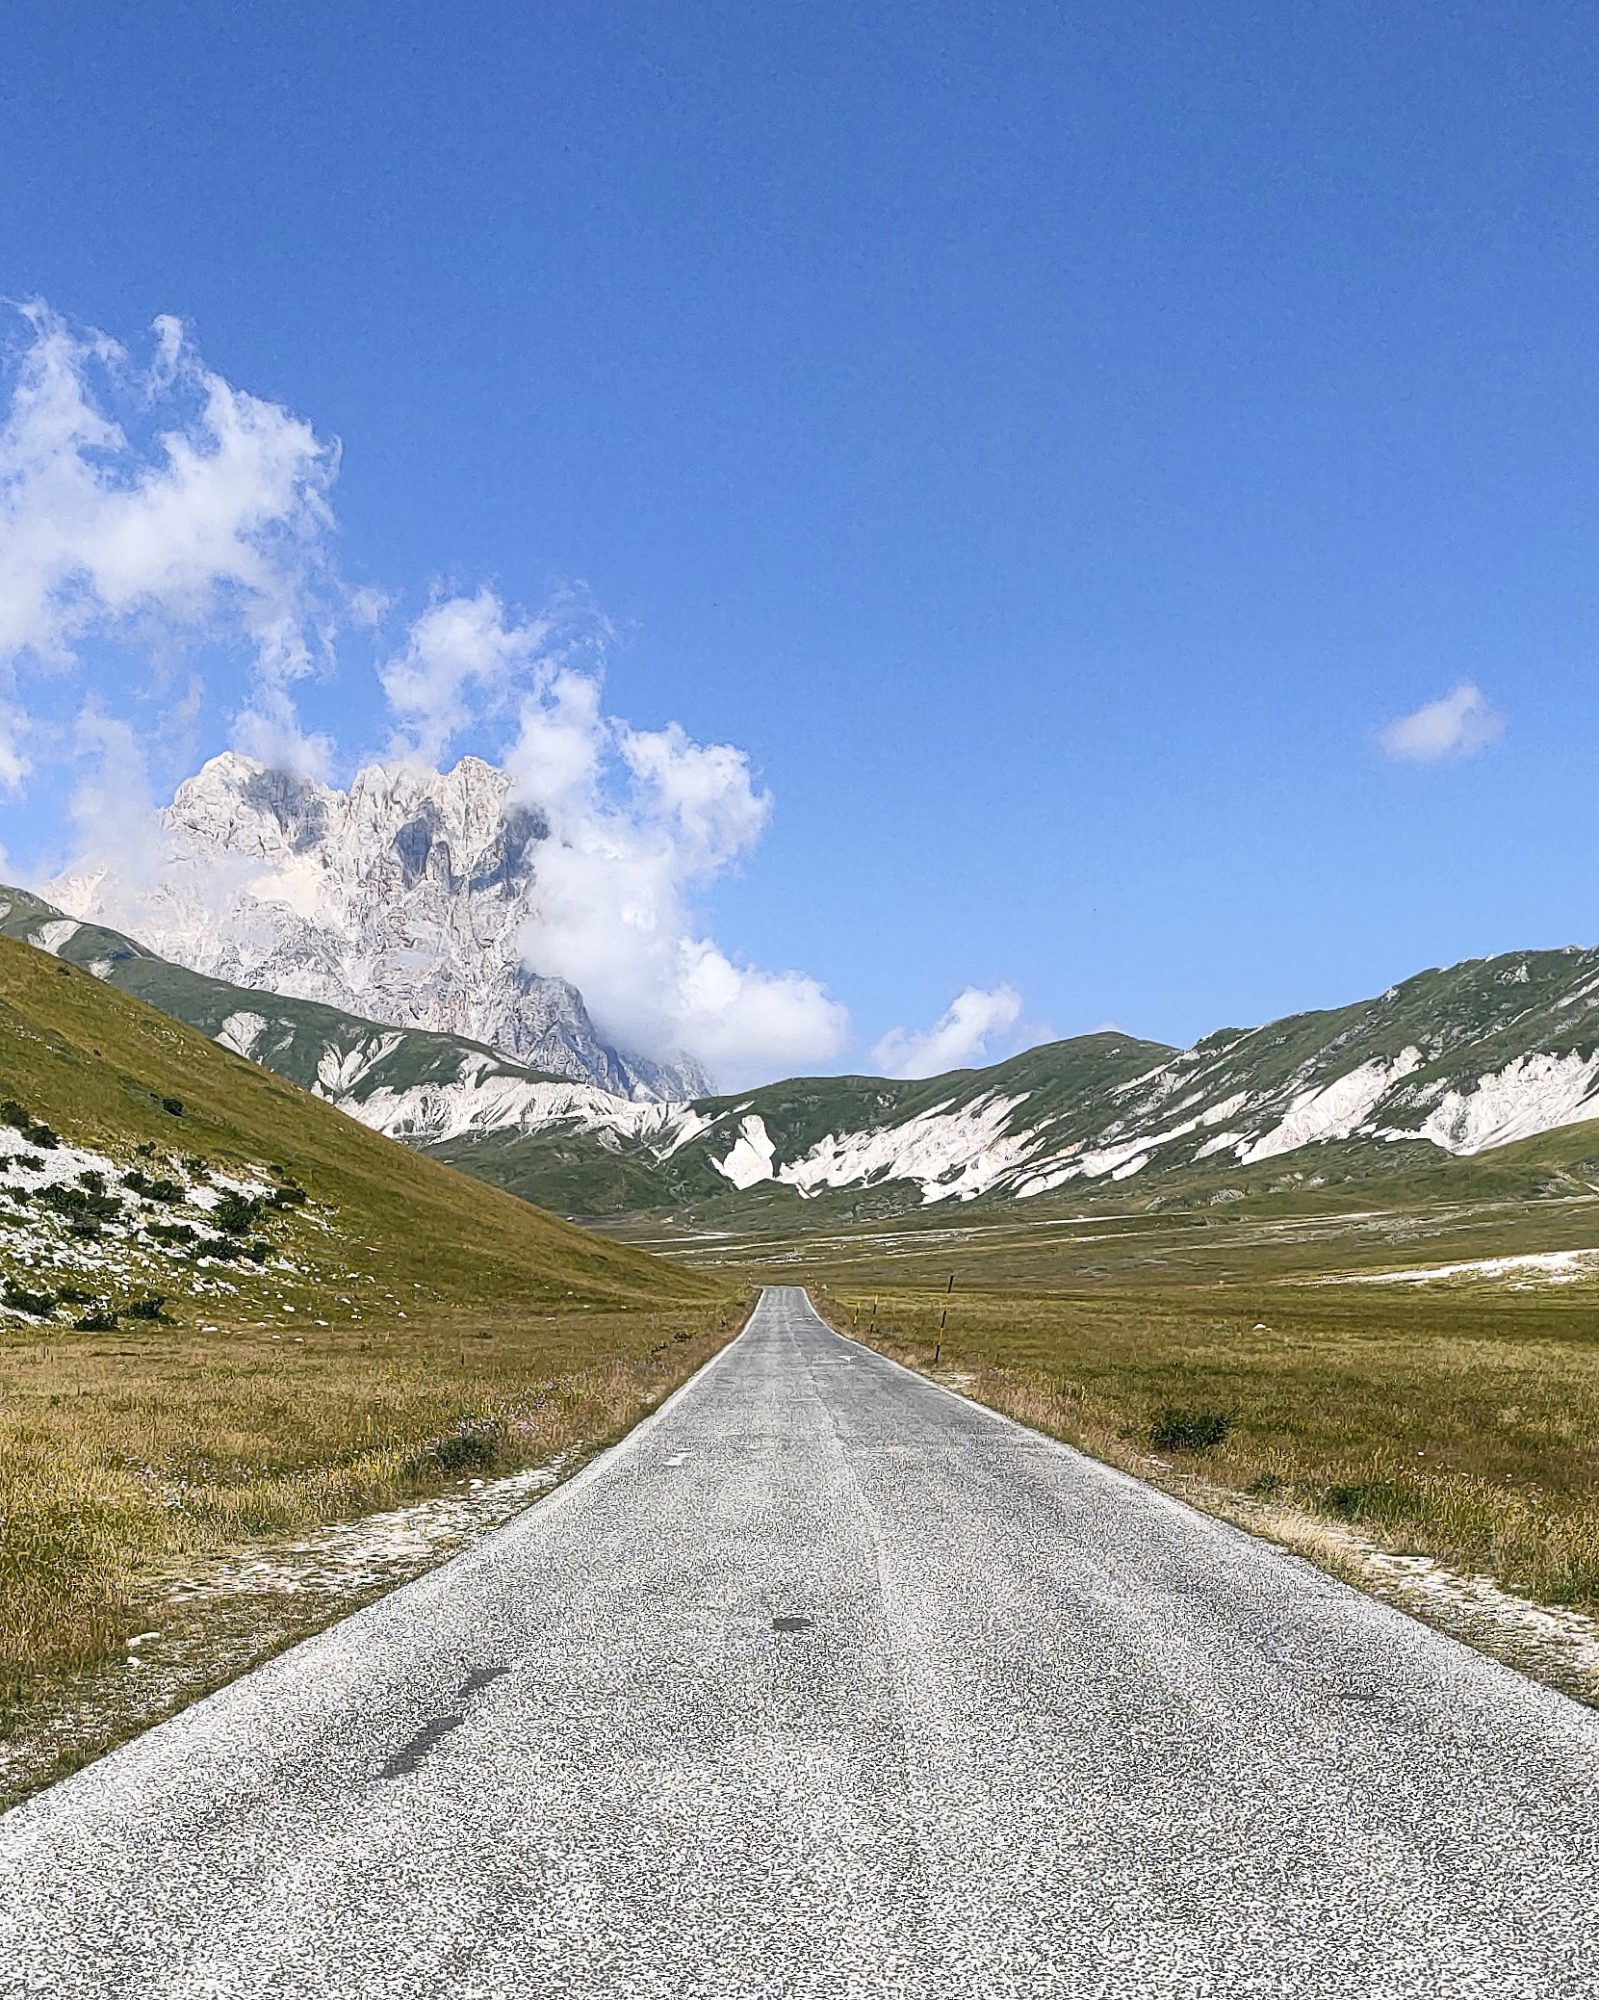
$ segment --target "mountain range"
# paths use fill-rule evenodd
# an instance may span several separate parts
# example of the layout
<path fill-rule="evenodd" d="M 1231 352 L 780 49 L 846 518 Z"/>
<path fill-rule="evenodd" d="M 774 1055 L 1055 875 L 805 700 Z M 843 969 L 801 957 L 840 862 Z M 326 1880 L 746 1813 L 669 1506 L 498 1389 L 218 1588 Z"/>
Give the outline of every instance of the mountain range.
<path fill-rule="evenodd" d="M 0 931 L 62 956 L 323 1097 L 362 1122 L 546 1206 L 593 1218 L 649 1210 L 731 1215 L 774 1204 L 817 1223 L 842 1211 L 889 1213 L 947 1203 L 1105 1198 L 1227 1200 L 1263 1187 L 1311 1186 L 1484 1152 L 1599 1116 L 1599 949 L 1511 953 L 1421 973 L 1371 1000 L 1208 1036 L 1186 1051 L 1112 1032 L 1058 1041 L 991 1067 L 911 1082 L 869 1077 L 796 1078 L 732 1096 L 640 1098 L 517 1060 L 486 1040 L 362 1016 L 322 1000 L 260 990 L 182 967 L 115 931 L 78 920 L 21 890 L 0 891 Z"/>

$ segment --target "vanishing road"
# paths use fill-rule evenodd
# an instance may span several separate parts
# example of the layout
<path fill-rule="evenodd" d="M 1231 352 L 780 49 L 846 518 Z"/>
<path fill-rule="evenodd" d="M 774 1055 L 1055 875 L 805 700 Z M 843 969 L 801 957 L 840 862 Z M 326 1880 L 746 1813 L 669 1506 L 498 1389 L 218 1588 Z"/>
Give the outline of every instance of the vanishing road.
<path fill-rule="evenodd" d="M 471 1553 L 392 1594 L 0 1820 L 0 1994 L 127 2000 L 343 2000 L 906 1996 L 908 2000 L 1006 2000 L 1011 1996 L 1555 2000 L 1599 1991 L 1599 1717 L 1251 1539 L 905 1372 L 823 1327 L 801 1292 L 774 1290 L 743 1335 L 627 1441 Z"/>

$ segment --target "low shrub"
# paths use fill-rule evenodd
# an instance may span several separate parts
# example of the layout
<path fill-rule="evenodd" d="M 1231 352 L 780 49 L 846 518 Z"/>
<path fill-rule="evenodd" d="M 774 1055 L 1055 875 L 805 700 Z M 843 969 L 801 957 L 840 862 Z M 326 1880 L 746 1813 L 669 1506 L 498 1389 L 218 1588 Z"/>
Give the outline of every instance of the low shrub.
<path fill-rule="evenodd" d="M 211 1219 L 218 1229 L 234 1235 L 246 1235 L 259 1219 L 264 1204 L 232 1192 L 224 1194 L 211 1211 Z"/>
<path fill-rule="evenodd" d="M 130 1191 L 144 1200 L 168 1204 L 180 1202 L 184 1199 L 184 1189 L 179 1183 L 169 1178 L 152 1179 L 139 1169 L 133 1169 L 122 1176 L 122 1185 Z"/>
<path fill-rule="evenodd" d="M 413 1475 L 455 1474 L 490 1470 L 499 1463 L 504 1441 L 504 1426 L 491 1419 L 464 1419 L 455 1430 L 425 1446 L 407 1462 Z"/>
<path fill-rule="evenodd" d="M 119 1322 L 117 1313 L 109 1308 L 95 1307 L 74 1321 L 74 1329 L 79 1331 L 94 1332 L 106 1332 L 116 1330 Z"/>
<path fill-rule="evenodd" d="M 1333 1483 L 1322 1489 L 1321 1502 L 1326 1511 L 1345 1521 L 1389 1524 L 1414 1518 L 1421 1510 L 1416 1493 L 1407 1482 L 1390 1478 L 1372 1477 L 1354 1481 Z"/>
<path fill-rule="evenodd" d="M 122 1204 L 115 1196 L 83 1188 L 56 1184 L 37 1189 L 35 1199 L 41 1204 L 65 1216 L 87 1216 L 99 1221 L 115 1220 L 122 1215 Z"/>
<path fill-rule="evenodd" d="M 8 1098 L 0 1102 L 0 1121 L 18 1131 L 28 1143 L 44 1150 L 53 1150 L 60 1144 L 58 1136 L 50 1127 L 36 1120 L 18 1100 Z"/>
<path fill-rule="evenodd" d="M 167 1318 L 164 1310 L 166 1302 L 165 1295 L 153 1294 L 130 1302 L 122 1308 L 123 1315 L 130 1319 L 151 1322 L 161 1322 Z"/>
<path fill-rule="evenodd" d="M 47 1292 L 33 1292 L 7 1279 L 0 1293 L 0 1303 L 11 1309 L 38 1318 L 48 1317 L 54 1312 L 55 1302 L 53 1295 Z"/>
<path fill-rule="evenodd" d="M 1149 1426 L 1149 1441 L 1156 1450 L 1206 1452 L 1221 1444 L 1231 1432 L 1233 1424 L 1231 1416 L 1217 1411 L 1167 1406 L 1156 1413 Z"/>
<path fill-rule="evenodd" d="M 227 1236 L 197 1237 L 190 1253 L 196 1261 L 208 1258 L 223 1262 L 236 1262 L 247 1255 L 247 1247 L 236 1238 Z"/>
<path fill-rule="evenodd" d="M 145 1225 L 145 1233 L 148 1238 L 158 1243 L 169 1246 L 180 1246 L 194 1244 L 198 1239 L 198 1233 L 191 1224 L 181 1223 L 153 1223 Z"/>

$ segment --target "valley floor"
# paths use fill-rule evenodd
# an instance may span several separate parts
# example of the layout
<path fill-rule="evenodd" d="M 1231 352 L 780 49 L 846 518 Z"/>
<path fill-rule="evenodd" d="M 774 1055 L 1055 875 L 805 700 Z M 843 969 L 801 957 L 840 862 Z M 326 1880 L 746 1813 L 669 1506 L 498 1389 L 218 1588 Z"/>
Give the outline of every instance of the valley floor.
<path fill-rule="evenodd" d="M 262 2000 L 427 2000 L 557 1993 L 575 2000 L 744 2000 L 754 1994 L 883 2000 L 1150 2000 L 1150 1996 L 1483 1996 L 1511 2000 L 1589 1993 L 1599 1887 L 1591 1798 L 1599 1781 L 1599 1716 L 1142 1483 L 989 1413 L 825 1329 L 799 1291 L 770 1290 L 739 1339 L 623 1443 L 473 1553 L 409 1585 L 0 1820 L 0 1958 L 22 1991 L 61 2000 Z"/>

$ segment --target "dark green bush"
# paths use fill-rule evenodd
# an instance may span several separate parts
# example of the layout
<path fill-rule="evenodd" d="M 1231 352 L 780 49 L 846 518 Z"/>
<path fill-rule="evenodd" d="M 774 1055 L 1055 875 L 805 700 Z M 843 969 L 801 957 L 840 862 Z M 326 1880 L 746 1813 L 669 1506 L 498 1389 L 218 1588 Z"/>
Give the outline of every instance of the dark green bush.
<path fill-rule="evenodd" d="M 166 1317 L 164 1310 L 166 1302 L 165 1295 L 150 1295 L 128 1303 L 122 1310 L 124 1317 L 142 1321 L 163 1321 Z"/>
<path fill-rule="evenodd" d="M 262 1204 L 233 1192 L 224 1194 L 211 1211 L 211 1219 L 218 1228 L 230 1234 L 244 1235 L 255 1225 L 260 1216 Z"/>
<path fill-rule="evenodd" d="M 245 1254 L 244 1247 L 236 1238 L 223 1236 L 197 1237 L 190 1253 L 195 1261 L 208 1258 L 224 1262 L 238 1261 Z"/>
<path fill-rule="evenodd" d="M 122 1185 L 137 1196 L 148 1201 L 170 1204 L 180 1202 L 184 1199 L 184 1190 L 179 1183 L 169 1178 L 152 1179 L 137 1168 L 123 1175 Z"/>
<path fill-rule="evenodd" d="M 1168 1406 L 1156 1413 L 1149 1426 L 1149 1441 L 1159 1451 L 1207 1451 L 1221 1444 L 1231 1432 L 1233 1420 L 1229 1415 L 1216 1411 Z"/>
<path fill-rule="evenodd" d="M 36 1120 L 18 1100 L 8 1098 L 0 1102 L 0 1122 L 10 1126 L 20 1132 L 27 1142 L 44 1150 L 54 1150 L 59 1144 L 58 1136 L 52 1129 Z"/>
<path fill-rule="evenodd" d="M 122 1215 L 122 1206 L 117 1197 L 100 1192 L 60 1185 L 50 1185 L 36 1191 L 35 1198 L 39 1203 L 67 1217 L 84 1216 L 100 1221 L 114 1220 Z"/>
<path fill-rule="evenodd" d="M 1397 1480 L 1377 1478 L 1331 1485 L 1323 1491 L 1322 1503 L 1327 1512 L 1347 1521 L 1390 1524 L 1415 1517 L 1417 1510 L 1417 1497 L 1412 1489 Z"/>
<path fill-rule="evenodd" d="M 74 1322 L 74 1329 L 80 1331 L 103 1332 L 114 1331 L 119 1324 L 116 1312 L 107 1308 L 95 1307 Z"/>
<path fill-rule="evenodd" d="M 152 1223 L 146 1225 L 145 1233 L 148 1238 L 163 1245 L 174 1246 L 193 1244 L 198 1240 L 196 1230 L 189 1223 Z"/>
<path fill-rule="evenodd" d="M 54 1312 L 55 1300 L 49 1292 L 34 1292 L 18 1285 L 13 1281 L 7 1279 L 0 1293 L 0 1303 L 14 1310 L 36 1317 L 42 1318 L 50 1316 Z"/>
<path fill-rule="evenodd" d="M 466 1416 L 461 1419 L 454 1430 L 409 1454 L 405 1462 L 407 1471 L 414 1477 L 424 1479 L 436 1478 L 442 1473 L 451 1475 L 492 1470 L 500 1463 L 506 1434 L 503 1424 L 492 1418 Z"/>

